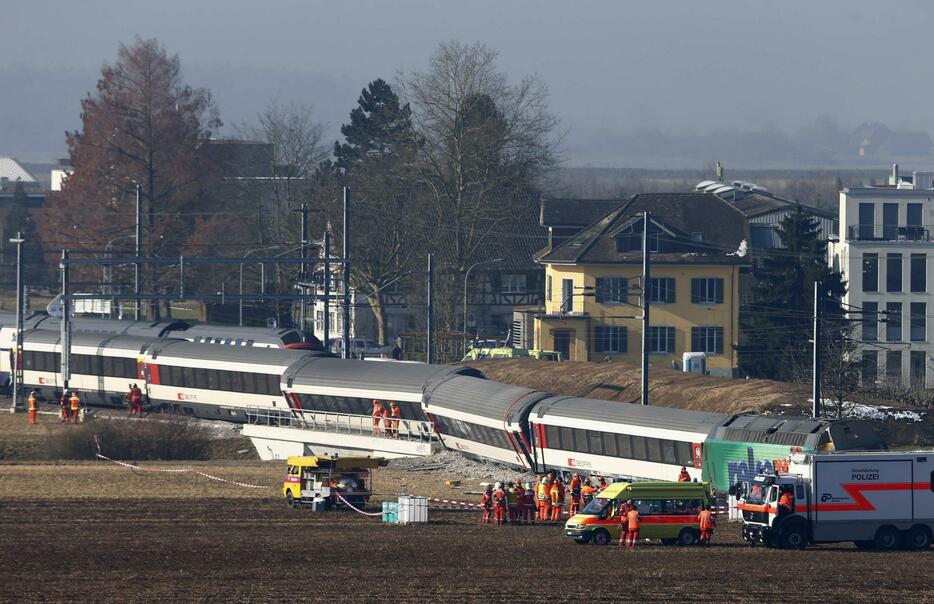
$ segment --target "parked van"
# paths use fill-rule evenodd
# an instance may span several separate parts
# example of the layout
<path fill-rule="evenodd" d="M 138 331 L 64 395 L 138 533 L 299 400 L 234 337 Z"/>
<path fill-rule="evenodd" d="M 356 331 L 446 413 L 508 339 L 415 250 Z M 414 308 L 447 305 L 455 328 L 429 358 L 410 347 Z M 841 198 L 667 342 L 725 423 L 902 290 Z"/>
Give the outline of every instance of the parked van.
<path fill-rule="evenodd" d="M 631 483 L 621 482 L 612 484 L 601 492 L 579 513 L 570 518 L 565 524 L 565 534 L 580 544 L 592 543 L 604 545 L 620 538 L 620 509 L 626 501 L 631 500 L 640 513 L 640 539 L 659 539 L 664 544 L 693 545 L 699 538 L 699 514 L 703 507 L 712 503 L 709 486 L 707 482 L 645 482 Z"/>

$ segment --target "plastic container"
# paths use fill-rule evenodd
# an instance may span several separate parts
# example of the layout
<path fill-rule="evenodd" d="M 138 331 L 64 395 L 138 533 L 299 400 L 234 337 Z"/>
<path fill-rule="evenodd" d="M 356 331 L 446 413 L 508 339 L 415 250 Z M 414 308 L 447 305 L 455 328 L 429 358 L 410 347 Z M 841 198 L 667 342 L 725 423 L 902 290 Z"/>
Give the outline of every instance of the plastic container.
<path fill-rule="evenodd" d="M 425 497 L 409 496 L 401 496 L 398 503 L 398 523 L 403 524 L 428 523 L 428 499 Z"/>
<path fill-rule="evenodd" d="M 387 523 L 398 523 L 398 511 L 399 507 L 397 502 L 382 502 L 382 522 Z"/>

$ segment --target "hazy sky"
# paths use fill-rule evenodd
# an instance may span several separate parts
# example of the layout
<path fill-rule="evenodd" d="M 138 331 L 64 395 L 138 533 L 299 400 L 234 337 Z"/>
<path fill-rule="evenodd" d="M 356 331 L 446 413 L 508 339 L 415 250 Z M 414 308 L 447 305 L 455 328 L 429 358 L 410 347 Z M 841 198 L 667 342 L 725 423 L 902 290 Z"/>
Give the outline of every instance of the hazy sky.
<path fill-rule="evenodd" d="M 777 130 L 791 132 L 823 113 L 849 128 L 865 121 L 882 121 L 895 128 L 934 130 L 933 17 L 934 3 L 922 1 L 713 1 L 472 1 L 387 0 L 382 2 L 286 0 L 111 0 L 0 0 L 0 152 L 31 160 L 54 158 L 64 154 L 63 131 L 79 127 L 80 98 L 93 89 L 102 64 L 115 59 L 118 42 L 131 42 L 134 36 L 155 37 L 182 59 L 185 77 L 191 84 L 211 88 L 227 125 L 252 117 L 270 100 L 311 102 L 335 136 L 365 83 L 378 77 L 391 80 L 400 68 L 420 68 L 440 40 L 480 41 L 499 50 L 501 66 L 512 78 L 536 72 L 551 86 L 551 105 L 567 130 L 568 160 L 608 136 L 648 128 L 675 134 L 701 134 L 716 130 Z"/>

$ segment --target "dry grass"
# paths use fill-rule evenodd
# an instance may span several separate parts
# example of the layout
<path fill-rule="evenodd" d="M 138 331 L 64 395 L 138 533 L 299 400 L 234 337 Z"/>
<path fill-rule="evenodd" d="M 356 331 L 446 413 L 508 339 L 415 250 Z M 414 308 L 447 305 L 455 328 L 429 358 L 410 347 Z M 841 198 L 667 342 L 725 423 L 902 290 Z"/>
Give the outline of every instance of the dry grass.
<path fill-rule="evenodd" d="M 789 404 L 803 409 L 807 405 L 808 390 L 806 385 L 765 380 L 744 380 L 702 376 L 652 366 L 650 374 L 650 394 L 653 405 L 732 414 L 746 412 L 758 412 Z M 484 372 L 490 379 L 514 385 L 566 395 L 634 403 L 640 400 L 640 368 L 626 363 L 567 362 L 555 363 L 524 359 L 481 360 L 468 363 Z"/>

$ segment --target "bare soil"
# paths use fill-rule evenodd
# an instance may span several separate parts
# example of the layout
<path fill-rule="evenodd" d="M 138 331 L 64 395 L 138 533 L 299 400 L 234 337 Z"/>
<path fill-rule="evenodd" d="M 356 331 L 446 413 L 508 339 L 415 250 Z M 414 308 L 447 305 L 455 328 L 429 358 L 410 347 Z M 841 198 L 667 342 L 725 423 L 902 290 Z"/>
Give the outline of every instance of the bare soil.
<path fill-rule="evenodd" d="M 315 513 L 287 508 L 278 498 L 186 498 L 0 499 L 0 601 L 107 601 L 222 600 L 402 601 L 687 601 L 873 601 L 880 602 L 932 601 L 934 589 L 928 577 L 934 552 L 884 554 L 858 551 L 848 546 L 817 548 L 801 553 L 747 547 L 740 542 L 737 524 L 721 527 L 711 548 L 641 545 L 633 552 L 614 547 L 578 546 L 562 535 L 560 526 L 504 527 L 478 525 L 475 513 L 432 512 L 430 525 L 391 526 L 351 512 Z"/>

